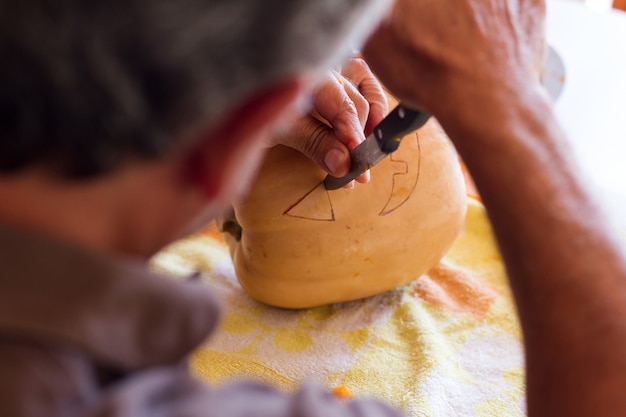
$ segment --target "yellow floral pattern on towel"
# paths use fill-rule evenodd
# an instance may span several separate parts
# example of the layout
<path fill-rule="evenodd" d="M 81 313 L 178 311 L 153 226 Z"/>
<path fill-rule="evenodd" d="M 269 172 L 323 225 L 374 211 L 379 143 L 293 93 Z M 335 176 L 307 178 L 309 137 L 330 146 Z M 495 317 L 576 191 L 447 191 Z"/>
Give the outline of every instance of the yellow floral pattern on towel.
<path fill-rule="evenodd" d="M 520 330 L 505 273 L 484 208 L 478 201 L 470 199 L 465 229 L 441 263 L 431 271 L 403 287 L 361 300 L 302 310 L 286 310 L 267 306 L 250 299 L 237 283 L 226 245 L 218 238 L 203 234 L 180 241 L 166 249 L 153 260 L 153 267 L 179 276 L 198 270 L 205 273 L 206 282 L 222 299 L 225 312 L 220 331 L 194 354 L 191 364 L 195 373 L 212 384 L 242 378 L 256 378 L 288 390 L 306 381 L 314 380 L 332 387 L 345 385 L 357 396 L 376 397 L 404 409 L 407 415 L 416 417 L 465 416 L 524 416 L 524 372 Z"/>

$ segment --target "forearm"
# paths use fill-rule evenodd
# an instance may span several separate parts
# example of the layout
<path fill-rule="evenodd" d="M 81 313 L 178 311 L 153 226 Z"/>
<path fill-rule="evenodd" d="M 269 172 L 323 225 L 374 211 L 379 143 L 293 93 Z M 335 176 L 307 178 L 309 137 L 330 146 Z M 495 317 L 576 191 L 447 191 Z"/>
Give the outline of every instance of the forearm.
<path fill-rule="evenodd" d="M 564 136 L 555 120 L 550 105 L 540 94 L 528 91 L 526 97 L 509 97 L 506 89 L 499 89 L 497 94 L 472 92 L 466 89 L 463 97 L 448 101 L 466 109 L 444 114 L 441 120 L 471 172 L 487 209 L 507 267 L 524 331 L 527 360 L 529 415 L 623 415 L 626 405 L 623 393 L 626 389 L 626 268 L 623 257 L 602 215 L 579 175 L 577 167 L 570 157 Z M 472 97 L 481 97 L 472 104 Z"/>

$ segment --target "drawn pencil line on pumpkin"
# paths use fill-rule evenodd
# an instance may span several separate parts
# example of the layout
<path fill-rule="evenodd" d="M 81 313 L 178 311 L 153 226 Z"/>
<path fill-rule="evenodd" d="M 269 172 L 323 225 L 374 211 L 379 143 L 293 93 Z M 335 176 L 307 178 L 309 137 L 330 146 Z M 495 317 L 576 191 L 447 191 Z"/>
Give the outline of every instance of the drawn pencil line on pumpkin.
<path fill-rule="evenodd" d="M 408 162 L 412 159 L 409 155 L 398 157 L 398 154 L 403 152 L 401 147 L 396 153 L 389 155 L 389 163 L 402 165 L 402 170 L 394 172 L 391 177 L 392 187 L 385 204 L 378 215 L 385 216 L 391 213 L 406 203 L 413 193 L 419 180 L 421 162 L 420 157 L 420 142 L 418 133 L 416 131 L 411 138 L 406 138 L 405 140 L 415 139 L 417 160 L 414 164 Z M 292 217 L 316 221 L 335 221 L 335 215 L 330 193 L 325 188 L 322 181 L 320 182 L 287 208 L 282 214 Z M 405 153 L 410 151 L 404 150 Z"/>
<path fill-rule="evenodd" d="M 385 205 L 379 214 L 379 216 L 386 216 L 406 203 L 412 195 L 416 188 L 419 181 L 421 161 L 420 142 L 418 131 L 414 133 L 416 143 L 417 163 L 415 164 L 416 168 L 415 178 L 412 185 L 403 190 L 398 177 L 402 177 L 405 179 L 411 180 L 410 173 L 409 173 L 411 166 L 408 161 L 400 159 L 397 160 L 394 158 L 395 154 L 391 154 L 390 157 L 391 161 L 398 163 L 403 162 L 405 168 L 404 172 L 395 172 L 392 176 L 392 191 Z M 408 140 L 409 138 L 404 139 Z"/>
<path fill-rule="evenodd" d="M 335 215 L 331 200 L 327 190 L 325 189 L 323 181 L 320 182 L 284 211 L 282 214 L 293 217 L 316 221 L 335 221 Z"/>

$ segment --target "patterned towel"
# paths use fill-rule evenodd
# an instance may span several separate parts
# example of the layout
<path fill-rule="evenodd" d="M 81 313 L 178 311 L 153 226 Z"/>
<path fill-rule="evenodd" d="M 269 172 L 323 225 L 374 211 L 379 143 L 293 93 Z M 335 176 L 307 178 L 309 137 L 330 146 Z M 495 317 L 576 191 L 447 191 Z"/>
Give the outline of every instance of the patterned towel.
<path fill-rule="evenodd" d="M 219 332 L 198 350 L 192 359 L 194 373 L 213 384 L 240 378 L 256 378 L 288 390 L 304 382 L 313 380 L 326 384 L 329 388 L 346 387 L 355 396 L 379 398 L 405 410 L 406 414 L 413 417 L 468 416 L 525 416 L 524 395 L 524 372 L 520 330 L 502 262 L 483 206 L 476 200 L 470 197 L 465 229 L 441 263 L 431 271 L 405 286 L 367 299 L 302 310 L 285 310 L 267 306 L 250 299 L 238 284 L 226 245 L 214 229 L 178 242 L 157 255 L 152 262 L 155 268 L 180 276 L 199 270 L 206 273 L 206 282 L 223 300 L 225 315 Z"/>

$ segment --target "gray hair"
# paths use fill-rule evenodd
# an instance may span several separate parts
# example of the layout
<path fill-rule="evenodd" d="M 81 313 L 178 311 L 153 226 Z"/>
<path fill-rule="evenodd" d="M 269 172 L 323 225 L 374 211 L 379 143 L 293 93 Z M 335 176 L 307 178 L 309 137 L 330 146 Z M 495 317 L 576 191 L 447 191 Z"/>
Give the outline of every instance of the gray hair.
<path fill-rule="evenodd" d="M 290 76 L 314 69 L 327 68 L 346 57 L 350 44 L 360 44 L 386 9 L 390 0 L 16 0 L 0 0 L 0 171 L 11 172 L 36 164 L 52 167 L 57 172 L 70 177 L 94 176 L 112 170 L 127 158 L 157 158 L 176 148 L 197 129 L 214 124 L 228 111 L 256 92 Z"/>

